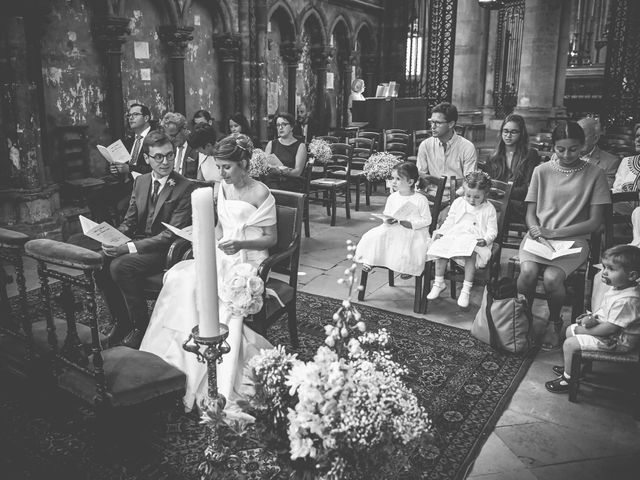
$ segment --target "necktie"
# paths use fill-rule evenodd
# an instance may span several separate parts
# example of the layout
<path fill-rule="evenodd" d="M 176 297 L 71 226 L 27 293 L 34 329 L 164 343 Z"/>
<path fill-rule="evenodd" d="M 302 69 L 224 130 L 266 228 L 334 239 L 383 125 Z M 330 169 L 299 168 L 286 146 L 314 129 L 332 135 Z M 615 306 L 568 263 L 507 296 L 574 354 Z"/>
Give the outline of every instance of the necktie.
<path fill-rule="evenodd" d="M 151 201 L 153 205 L 155 205 L 157 201 L 160 184 L 161 183 L 157 180 L 154 180 L 152 196 L 151 197 Z"/>
<path fill-rule="evenodd" d="M 141 146 L 142 142 L 142 136 L 137 134 L 135 142 L 133 146 L 131 158 L 131 165 L 136 165 L 140 151 Z"/>

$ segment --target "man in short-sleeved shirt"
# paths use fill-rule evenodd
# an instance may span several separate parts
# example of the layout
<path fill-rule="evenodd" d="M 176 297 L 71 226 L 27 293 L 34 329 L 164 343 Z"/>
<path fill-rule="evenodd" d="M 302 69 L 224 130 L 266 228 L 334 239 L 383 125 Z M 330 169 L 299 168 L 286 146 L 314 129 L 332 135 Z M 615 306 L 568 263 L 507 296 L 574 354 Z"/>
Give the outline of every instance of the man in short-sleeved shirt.
<path fill-rule="evenodd" d="M 417 167 L 421 175 L 430 174 L 438 177 L 443 176 L 461 178 L 468 173 L 477 169 L 477 155 L 475 147 L 472 142 L 456 134 L 454 128 L 458 119 L 457 107 L 448 103 L 441 103 L 434 107 L 429 121 L 431 125 L 432 137 L 426 139 L 420 144 L 417 155 Z M 448 199 L 448 192 L 444 193 Z"/>

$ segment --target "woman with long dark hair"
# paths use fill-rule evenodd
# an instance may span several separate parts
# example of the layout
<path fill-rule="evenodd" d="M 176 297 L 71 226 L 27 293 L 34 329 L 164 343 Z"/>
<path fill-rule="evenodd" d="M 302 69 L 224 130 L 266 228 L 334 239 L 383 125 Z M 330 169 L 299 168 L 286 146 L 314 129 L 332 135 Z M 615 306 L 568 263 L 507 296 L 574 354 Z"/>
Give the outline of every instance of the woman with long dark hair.
<path fill-rule="evenodd" d="M 529 138 L 524 118 L 516 114 L 509 114 L 503 121 L 500 130 L 500 140 L 492 157 L 483 165 L 479 164 L 480 168 L 490 175 L 492 179 L 508 182 L 513 182 L 508 213 L 509 213 L 509 221 L 523 223 L 526 211 L 526 205 L 524 201 L 534 169 L 541 161 L 537 150 L 529 146 Z"/>

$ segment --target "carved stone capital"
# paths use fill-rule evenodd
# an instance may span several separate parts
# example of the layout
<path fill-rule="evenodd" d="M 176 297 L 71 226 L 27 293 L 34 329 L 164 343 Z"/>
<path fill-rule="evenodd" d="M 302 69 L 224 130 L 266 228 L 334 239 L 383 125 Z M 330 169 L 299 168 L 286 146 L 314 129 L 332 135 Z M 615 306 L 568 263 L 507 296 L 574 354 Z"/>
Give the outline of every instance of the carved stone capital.
<path fill-rule="evenodd" d="M 368 72 L 372 72 L 376 70 L 378 66 L 378 58 L 376 54 L 361 54 L 360 57 L 361 66 L 364 71 Z"/>
<path fill-rule="evenodd" d="M 298 42 L 285 42 L 280 45 L 280 54 L 285 63 L 290 66 L 297 66 L 300 60 L 302 52 L 302 45 Z"/>
<path fill-rule="evenodd" d="M 214 36 L 213 41 L 214 45 L 218 51 L 223 62 L 237 62 L 240 58 L 240 51 L 241 43 L 239 35 L 225 34 L 224 34 Z"/>
<path fill-rule="evenodd" d="M 338 64 L 341 70 L 346 71 L 350 71 L 352 65 L 357 65 L 359 62 L 359 57 L 360 57 L 359 53 L 352 51 L 348 52 L 340 52 L 338 55 Z"/>
<path fill-rule="evenodd" d="M 172 58 L 184 58 L 188 44 L 193 38 L 192 33 L 195 27 L 180 27 L 172 25 L 162 25 L 157 28 L 160 40 L 169 48 L 169 56 Z"/>
<path fill-rule="evenodd" d="M 335 54 L 335 47 L 318 46 L 320 47 L 312 47 L 310 52 L 312 68 L 315 70 L 322 69 L 326 69 L 329 61 Z"/>
<path fill-rule="evenodd" d="M 121 53 L 121 47 L 126 41 L 127 37 L 130 33 L 129 23 L 129 19 L 117 17 L 97 17 L 92 24 L 92 28 L 93 36 L 97 44 L 107 53 Z"/>

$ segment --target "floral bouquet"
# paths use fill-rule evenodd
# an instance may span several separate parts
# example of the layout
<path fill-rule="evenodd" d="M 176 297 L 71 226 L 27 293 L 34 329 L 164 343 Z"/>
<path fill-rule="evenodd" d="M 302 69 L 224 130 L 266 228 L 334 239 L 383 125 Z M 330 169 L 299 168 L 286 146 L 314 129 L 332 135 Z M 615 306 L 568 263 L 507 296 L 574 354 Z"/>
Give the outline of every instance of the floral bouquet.
<path fill-rule="evenodd" d="M 313 139 L 310 143 L 308 148 L 309 154 L 313 156 L 315 160 L 318 164 L 324 164 L 328 163 L 331 158 L 332 154 L 331 148 L 328 142 L 324 140 L 320 139 Z"/>
<path fill-rule="evenodd" d="M 257 269 L 253 266 L 247 263 L 242 263 L 234 266 L 230 269 L 228 280 L 222 284 L 219 290 L 219 299 L 226 304 L 233 314 L 239 315 L 244 317 L 259 312 L 263 305 L 263 300 L 264 282 L 257 274 Z"/>
<path fill-rule="evenodd" d="M 370 156 L 366 161 L 363 168 L 363 171 L 365 175 L 370 182 L 385 180 L 391 177 L 392 170 L 395 165 L 400 162 L 399 158 L 386 152 L 379 152 Z"/>
<path fill-rule="evenodd" d="M 383 329 L 378 332 L 365 332 L 366 326 L 351 301 L 356 265 L 352 264 L 341 283 L 349 283 L 349 295 L 333 318 L 335 323 L 325 326 L 326 344 L 319 347 L 312 361 L 303 362 L 294 355 L 286 354 L 282 347 L 272 350 L 264 350 L 250 361 L 258 387 L 252 405 L 271 426 L 303 478 L 344 479 L 381 479 L 396 478 L 409 462 L 409 458 L 431 441 L 431 423 L 416 397 L 401 379 L 407 375 L 406 369 L 394 361 L 389 350 L 390 340 L 388 333 Z M 350 244 L 347 259 L 352 259 L 355 246 Z"/>
<path fill-rule="evenodd" d="M 258 148 L 254 148 L 250 161 L 249 170 L 249 175 L 254 178 L 259 178 L 264 176 L 269 173 L 269 166 L 267 162 L 267 154 L 263 150 Z"/>

